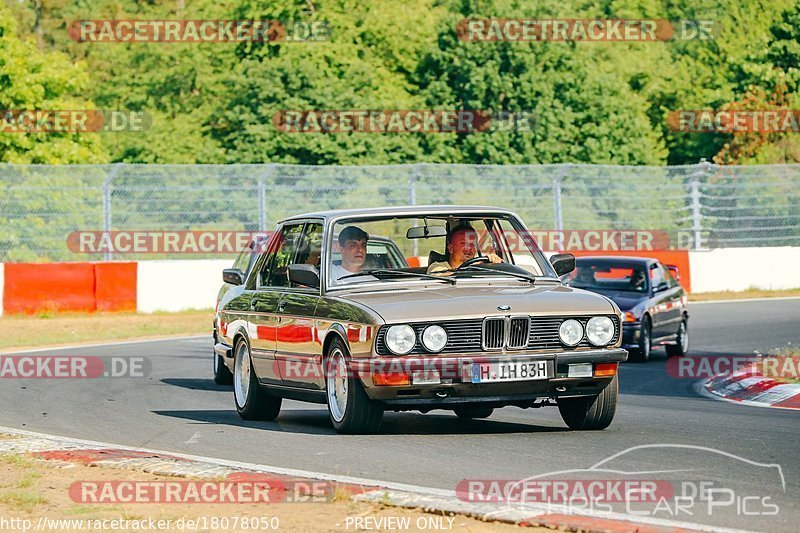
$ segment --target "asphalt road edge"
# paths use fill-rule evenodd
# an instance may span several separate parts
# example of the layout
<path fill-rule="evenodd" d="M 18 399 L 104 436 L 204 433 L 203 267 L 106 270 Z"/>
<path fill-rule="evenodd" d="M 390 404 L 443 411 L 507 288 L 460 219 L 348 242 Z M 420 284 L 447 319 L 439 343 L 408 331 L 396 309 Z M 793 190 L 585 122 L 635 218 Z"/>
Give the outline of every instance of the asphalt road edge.
<path fill-rule="evenodd" d="M 584 532 L 617 532 L 662 533 L 699 532 L 741 533 L 745 530 L 729 529 L 686 522 L 616 513 L 597 513 L 567 509 L 562 506 L 529 503 L 518 505 L 461 501 L 455 491 L 325 473 L 277 467 L 143 448 L 65 437 L 0 426 L 0 434 L 6 434 L 15 438 L 0 441 L 0 453 L 28 453 L 45 460 L 72 461 L 104 467 L 133 469 L 156 474 L 213 479 L 231 475 L 252 474 L 266 474 L 310 481 L 326 480 L 337 483 L 337 487 L 350 493 L 354 500 L 386 505 L 418 509 L 435 514 L 461 514 L 485 520 Z"/>

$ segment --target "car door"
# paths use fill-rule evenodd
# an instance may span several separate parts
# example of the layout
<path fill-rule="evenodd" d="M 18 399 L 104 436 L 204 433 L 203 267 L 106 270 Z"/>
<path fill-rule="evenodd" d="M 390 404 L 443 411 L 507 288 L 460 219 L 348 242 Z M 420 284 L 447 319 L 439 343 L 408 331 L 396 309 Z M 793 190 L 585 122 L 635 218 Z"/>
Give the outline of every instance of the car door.
<path fill-rule="evenodd" d="M 658 265 L 661 270 L 662 274 L 667 285 L 667 299 L 665 303 L 667 307 L 666 314 L 665 331 L 665 335 L 670 335 L 677 334 L 682 317 L 682 308 L 683 306 L 682 297 L 684 293 L 682 288 L 672 276 L 668 268 L 660 263 Z"/>
<path fill-rule="evenodd" d="M 653 319 L 652 334 L 652 338 L 656 339 L 670 334 L 669 329 L 669 291 L 662 271 L 657 263 L 652 263 L 649 268 L 652 299 L 652 315 Z"/>
<path fill-rule="evenodd" d="M 286 224 L 279 229 L 276 237 L 270 244 L 265 257 L 261 263 L 255 266 L 259 269 L 256 279 L 256 289 L 250 304 L 250 311 L 248 317 L 248 330 L 250 337 L 253 362 L 257 375 L 263 383 L 281 384 L 281 377 L 276 363 L 275 354 L 277 346 L 277 331 L 280 321 L 278 309 L 282 294 L 288 283 L 286 268 L 295 255 L 303 227 L 303 223 Z"/>
<path fill-rule="evenodd" d="M 321 366 L 321 357 L 315 337 L 315 310 L 320 298 L 320 288 L 303 287 L 287 282 L 288 286 L 283 289 L 278 309 L 279 317 L 276 358 L 283 383 L 290 386 L 314 389 L 321 389 L 323 385 Z M 305 264 L 315 266 L 319 272 L 321 252 L 323 227 L 321 222 L 310 221 L 306 223 L 302 238 L 292 264 Z"/>

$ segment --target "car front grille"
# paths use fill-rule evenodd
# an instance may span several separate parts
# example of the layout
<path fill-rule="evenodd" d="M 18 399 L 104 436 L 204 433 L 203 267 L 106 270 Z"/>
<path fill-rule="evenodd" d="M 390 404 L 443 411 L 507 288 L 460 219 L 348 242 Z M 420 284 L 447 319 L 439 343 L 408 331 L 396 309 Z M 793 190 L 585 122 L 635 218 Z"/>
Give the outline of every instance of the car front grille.
<path fill-rule="evenodd" d="M 424 354 L 429 353 L 421 343 L 421 334 L 426 327 L 436 324 L 444 328 L 449 338 L 444 348 L 440 353 L 462 353 L 503 350 L 527 350 L 531 351 L 554 350 L 573 350 L 577 348 L 595 347 L 584 337 L 576 347 L 566 347 L 560 342 L 558 331 L 562 322 L 568 318 L 577 319 L 585 327 L 591 316 L 556 316 L 552 317 L 532 316 L 515 316 L 506 321 L 506 317 L 489 317 L 485 319 L 474 319 L 410 324 L 416 334 L 417 340 L 410 354 Z M 378 332 L 376 342 L 376 352 L 380 355 L 393 355 L 385 344 L 385 334 L 389 326 L 382 326 Z M 609 344 L 613 344 L 618 340 L 620 333 L 620 326 L 618 317 L 614 315 L 606 315 L 614 321 L 615 331 L 614 336 Z M 508 331 L 506 344 L 506 327 Z"/>
<path fill-rule="evenodd" d="M 508 337 L 507 348 L 512 349 L 522 349 L 527 347 L 528 341 L 530 324 L 531 320 L 530 317 L 512 317 L 508 324 Z"/>
<path fill-rule="evenodd" d="M 484 320 L 483 325 L 483 348 L 487 350 L 502 349 L 505 342 L 505 319 L 502 317 L 492 317 Z"/>

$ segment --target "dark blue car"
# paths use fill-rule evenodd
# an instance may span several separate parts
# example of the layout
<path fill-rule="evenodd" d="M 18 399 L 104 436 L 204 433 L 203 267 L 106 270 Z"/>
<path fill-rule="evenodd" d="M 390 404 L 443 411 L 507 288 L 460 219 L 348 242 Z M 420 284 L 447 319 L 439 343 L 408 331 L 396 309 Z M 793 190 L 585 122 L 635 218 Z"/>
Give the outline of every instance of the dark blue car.
<path fill-rule="evenodd" d="M 623 348 L 629 350 L 631 360 L 644 362 L 649 359 L 652 347 L 661 344 L 665 345 L 668 356 L 686 356 L 689 347 L 687 298 L 685 291 L 672 274 L 676 269 L 666 267 L 656 259 L 631 257 L 591 256 L 576 258 L 576 269 L 564 277 L 563 281 L 572 287 L 585 289 L 606 296 L 615 302 L 623 313 Z"/>

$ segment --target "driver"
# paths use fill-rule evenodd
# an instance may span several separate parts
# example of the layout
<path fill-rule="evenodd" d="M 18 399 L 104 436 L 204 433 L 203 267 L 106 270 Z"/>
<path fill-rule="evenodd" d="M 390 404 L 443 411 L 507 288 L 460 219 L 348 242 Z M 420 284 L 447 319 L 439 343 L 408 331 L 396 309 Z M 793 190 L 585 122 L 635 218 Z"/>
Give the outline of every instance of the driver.
<path fill-rule="evenodd" d="M 477 256 L 477 249 L 478 235 L 476 230 L 466 225 L 460 225 L 451 229 L 446 236 L 446 249 L 448 260 L 430 264 L 427 269 L 427 274 L 449 275 L 453 273 L 448 270 L 460 267 L 464 262 Z M 490 253 L 485 256 L 492 263 L 501 263 L 504 261 L 494 253 Z"/>
<path fill-rule="evenodd" d="M 632 290 L 639 291 L 645 291 L 647 284 L 647 276 L 644 270 L 636 270 L 634 274 L 631 277 L 629 284 Z"/>

